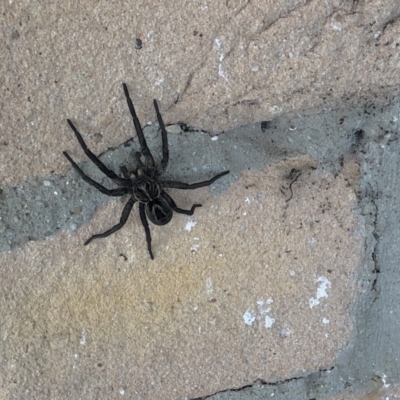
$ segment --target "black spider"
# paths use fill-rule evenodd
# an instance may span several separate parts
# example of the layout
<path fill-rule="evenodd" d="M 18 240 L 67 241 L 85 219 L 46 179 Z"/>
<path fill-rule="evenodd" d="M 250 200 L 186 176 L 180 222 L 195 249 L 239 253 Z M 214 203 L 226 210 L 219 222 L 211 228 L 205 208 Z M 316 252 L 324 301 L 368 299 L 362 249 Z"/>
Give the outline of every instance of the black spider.
<path fill-rule="evenodd" d="M 116 183 L 119 187 L 115 189 L 108 189 L 87 176 L 65 151 L 63 153 L 72 166 L 85 181 L 103 193 L 109 196 L 122 196 L 127 194 L 131 196 L 124 208 L 119 223 L 103 233 L 91 236 L 83 245 L 89 244 L 94 239 L 106 237 L 110 235 L 123 227 L 127 220 L 135 202 L 139 202 L 139 208 L 140 218 L 144 228 L 150 257 L 154 259 L 151 247 L 151 237 L 147 218 L 156 225 L 165 225 L 172 219 L 173 211 L 187 215 L 192 215 L 196 207 L 201 207 L 201 204 L 194 204 L 189 211 L 178 207 L 174 201 L 164 190 L 165 188 L 192 189 L 208 186 L 221 177 L 229 173 L 229 171 L 225 171 L 206 181 L 190 184 L 172 180 L 159 180 L 168 165 L 169 156 L 167 133 L 156 100 L 153 101 L 161 131 L 163 156 L 160 165 L 156 165 L 146 142 L 125 82 L 123 88 L 141 148 L 141 152 L 135 152 L 137 167 L 131 174 L 125 166 L 120 167 L 123 177 L 118 176 L 115 172 L 106 167 L 87 147 L 81 135 L 68 118 L 67 122 L 74 132 L 79 143 L 90 160 L 106 175 Z M 144 162 L 140 159 L 144 156 Z"/>

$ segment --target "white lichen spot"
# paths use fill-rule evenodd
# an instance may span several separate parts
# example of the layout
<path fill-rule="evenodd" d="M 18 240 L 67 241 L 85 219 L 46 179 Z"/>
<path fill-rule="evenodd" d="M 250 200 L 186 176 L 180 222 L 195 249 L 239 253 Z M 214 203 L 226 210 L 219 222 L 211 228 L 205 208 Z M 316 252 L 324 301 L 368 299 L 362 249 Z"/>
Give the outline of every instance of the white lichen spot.
<path fill-rule="evenodd" d="M 258 72 L 259 68 L 258 66 L 253 66 L 255 67 L 252 67 L 251 71 L 252 69 L 252 72 Z"/>
<path fill-rule="evenodd" d="M 324 323 L 322 324 L 329 324 L 330 322 L 331 321 L 327 318 L 323 318 L 322 322 Z"/>
<path fill-rule="evenodd" d="M 189 232 L 196 226 L 197 222 L 193 220 L 190 217 L 187 223 L 186 222 L 185 230 Z"/>
<path fill-rule="evenodd" d="M 328 296 L 327 289 L 331 287 L 331 283 L 330 282 L 326 277 L 322 276 L 320 276 L 317 280 L 316 282 L 320 284 L 317 290 L 317 293 L 315 298 L 311 298 L 309 301 L 310 308 L 312 308 L 319 304 L 320 304 L 320 299 L 323 298 L 327 298 Z"/>
<path fill-rule="evenodd" d="M 49 187 L 51 186 L 51 182 L 47 180 L 44 180 L 43 182 L 44 186 Z"/>
<path fill-rule="evenodd" d="M 247 198 L 246 196 L 245 200 L 245 204 L 250 204 L 251 202 L 251 201 L 248 196 Z"/>
<path fill-rule="evenodd" d="M 243 318 L 246 325 L 250 325 L 250 326 L 255 322 L 256 318 L 253 311 L 249 310 L 248 310 L 243 314 Z"/>

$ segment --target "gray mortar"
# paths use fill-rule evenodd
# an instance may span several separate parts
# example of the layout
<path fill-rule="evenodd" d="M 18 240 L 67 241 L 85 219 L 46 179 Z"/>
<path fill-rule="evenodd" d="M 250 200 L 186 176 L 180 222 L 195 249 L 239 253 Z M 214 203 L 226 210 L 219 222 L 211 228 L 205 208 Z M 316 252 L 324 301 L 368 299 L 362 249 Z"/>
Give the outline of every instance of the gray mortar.
<path fill-rule="evenodd" d="M 333 116 L 333 121 L 323 115 L 316 115 L 312 120 L 303 117 L 283 118 L 268 122 L 260 123 L 216 135 L 200 131 L 169 134 L 170 162 L 164 178 L 180 180 L 190 183 L 207 179 L 220 172 L 229 169 L 232 173 L 213 184 L 211 190 L 215 195 L 227 188 L 229 183 L 238 179 L 243 170 L 263 170 L 268 162 L 292 155 L 309 153 L 325 167 L 338 171 L 340 155 L 348 151 L 353 143 L 354 126 L 346 112 L 339 112 Z M 16 187 L 0 187 L 0 251 L 6 251 L 21 246 L 30 240 L 39 240 L 54 234 L 60 229 L 66 229 L 71 233 L 90 219 L 97 207 L 111 199 L 84 182 L 73 169 L 66 177 L 56 175 L 37 177 Z M 99 157 L 107 166 L 118 172 L 121 165 L 133 166 L 133 153 L 140 148 L 136 138 L 106 152 Z M 161 139 L 157 126 L 146 126 L 144 132 L 149 146 L 156 158 L 161 159 Z M 89 161 L 82 165 L 83 170 L 95 180 L 107 187 L 112 188 L 112 182 Z M 336 126 L 341 117 L 345 118 L 339 130 L 333 125 L 335 119 Z M 325 131 L 326 136 L 323 141 L 320 126 L 326 126 Z M 77 152 L 82 150 L 76 141 Z M 120 216 L 115 216 L 115 224 Z"/>
<path fill-rule="evenodd" d="M 268 163 L 299 154 L 309 154 L 317 160 L 320 168 L 336 173 L 340 171 L 342 160 L 355 152 L 361 165 L 361 176 L 358 189 L 360 202 L 358 212 L 364 217 L 365 225 L 360 228 L 365 238 L 365 261 L 359 277 L 361 292 L 353 310 L 356 327 L 350 344 L 338 357 L 334 364 L 321 371 L 302 372 L 284 381 L 268 382 L 258 381 L 248 387 L 229 390 L 206 397 L 213 400 L 240 399 L 327 399 L 346 390 L 361 394 L 382 386 L 384 374 L 387 383 L 398 382 L 400 374 L 400 353 L 398 326 L 400 319 L 400 290 L 396 284 L 400 278 L 398 268 L 400 261 L 398 200 L 400 196 L 398 185 L 400 145 L 398 141 L 400 101 L 396 100 L 387 106 L 375 110 L 374 106 L 345 110 L 322 110 L 313 116 L 299 115 L 282 117 L 270 122 L 259 123 L 218 134 L 218 140 L 211 140 L 211 135 L 205 132 L 184 132 L 169 135 L 171 161 L 165 177 L 191 182 L 207 179 L 214 174 L 229 168 L 232 173 L 213 184 L 212 191 L 216 194 L 223 190 L 245 170 L 262 170 Z M 28 240 L 39 240 L 62 229 L 73 231 L 80 225 L 90 219 L 96 207 L 111 200 L 81 180 L 72 170 L 66 177 L 56 175 L 35 178 L 17 187 L 3 187 L 0 193 L 0 250 L 4 251 L 22 245 Z M 136 141 L 130 141 L 103 154 L 101 158 L 107 165 L 118 170 L 118 165 L 131 165 L 131 152 L 138 149 Z M 149 147 L 160 158 L 161 140 L 154 126 L 145 129 Z M 110 187 L 109 180 L 90 163 L 84 163 L 82 167 L 93 178 Z M 290 171 L 282 171 L 283 177 Z"/>

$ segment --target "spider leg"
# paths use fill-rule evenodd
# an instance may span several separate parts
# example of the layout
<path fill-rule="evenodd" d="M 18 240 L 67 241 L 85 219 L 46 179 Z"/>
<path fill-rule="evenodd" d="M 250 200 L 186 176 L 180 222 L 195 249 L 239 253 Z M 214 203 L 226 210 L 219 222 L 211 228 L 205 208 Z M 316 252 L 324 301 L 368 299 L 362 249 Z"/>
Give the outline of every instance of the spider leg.
<path fill-rule="evenodd" d="M 152 251 L 151 244 L 151 237 L 150 230 L 146 216 L 145 209 L 145 204 L 140 202 L 139 207 L 140 218 L 146 234 L 146 238 L 148 250 L 151 259 L 153 260 L 154 258 Z"/>
<path fill-rule="evenodd" d="M 165 171 L 166 167 L 167 167 L 169 159 L 169 152 L 167 134 L 163 120 L 158 107 L 157 101 L 154 98 L 153 103 L 155 108 L 158 121 L 160 126 L 162 138 L 162 146 L 163 156 L 160 166 L 161 164 L 161 171 Z"/>
<path fill-rule="evenodd" d="M 135 202 L 135 198 L 131 197 L 124 207 L 119 223 L 110 229 L 106 231 L 103 233 L 94 235 L 87 240 L 84 244 L 84 245 L 88 245 L 92 240 L 99 238 L 103 238 L 108 236 L 112 234 L 122 228 L 126 222 L 128 218 L 133 206 Z"/>
<path fill-rule="evenodd" d="M 193 215 L 195 208 L 203 206 L 200 204 L 196 204 L 192 205 L 191 209 L 189 210 L 182 209 L 178 207 L 177 206 L 173 199 L 165 192 L 163 190 L 162 195 L 162 196 L 167 202 L 172 209 L 175 212 L 187 215 Z"/>
<path fill-rule="evenodd" d="M 196 189 L 202 187 L 211 185 L 215 181 L 223 176 L 228 174 L 229 172 L 230 171 L 225 171 L 208 180 L 192 184 L 189 184 L 177 181 L 171 180 L 162 181 L 162 183 L 163 187 L 167 188 L 186 189 L 186 190 L 191 189 Z"/>
<path fill-rule="evenodd" d="M 82 179 L 101 192 L 109 196 L 122 196 L 130 191 L 129 190 L 129 189 L 125 187 L 121 187 L 116 189 L 108 189 L 103 186 L 86 175 L 82 170 L 73 160 L 69 155 L 66 151 L 63 152 L 64 156 L 68 159 L 72 166 L 78 173 L 82 178 Z"/>
<path fill-rule="evenodd" d="M 144 169 L 145 167 L 145 166 L 142 161 L 141 158 L 141 153 L 139 152 L 135 152 L 135 153 L 134 157 L 137 164 L 137 167 L 140 168 Z"/>
<path fill-rule="evenodd" d="M 125 178 L 129 179 L 129 172 L 126 166 L 121 166 L 120 169 L 121 172 Z"/>
<path fill-rule="evenodd" d="M 131 99 L 126 85 L 127 84 L 123 83 L 123 87 L 127 102 L 134 124 L 140 144 L 142 153 L 151 166 L 155 165 L 153 157 L 150 152 L 143 134 L 142 127 L 141 129 L 140 123 L 137 116 Z"/>
<path fill-rule="evenodd" d="M 74 132 L 77 139 L 80 145 L 90 160 L 106 175 L 111 179 L 115 181 L 117 184 L 122 185 L 126 183 L 126 180 L 119 177 L 111 170 L 104 165 L 95 154 L 90 151 L 83 139 L 81 135 L 71 121 L 71 120 L 67 119 L 68 124 Z"/>

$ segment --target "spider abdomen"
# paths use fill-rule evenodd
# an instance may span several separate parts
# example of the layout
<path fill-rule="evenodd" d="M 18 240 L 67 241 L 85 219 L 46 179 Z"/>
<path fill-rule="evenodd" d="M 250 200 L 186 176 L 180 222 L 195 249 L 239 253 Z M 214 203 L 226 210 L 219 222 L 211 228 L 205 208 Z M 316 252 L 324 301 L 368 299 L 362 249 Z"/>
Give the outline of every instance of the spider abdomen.
<path fill-rule="evenodd" d="M 156 225 L 164 225 L 171 221 L 173 215 L 173 211 L 170 206 L 164 198 L 160 196 L 152 201 L 147 203 L 145 208 L 146 214 L 150 221 Z"/>
<path fill-rule="evenodd" d="M 145 176 L 143 176 L 136 179 L 134 183 L 133 192 L 135 199 L 139 202 L 144 203 L 148 203 L 160 197 L 161 193 L 161 189 L 159 184 L 153 179 L 149 178 Z"/>

